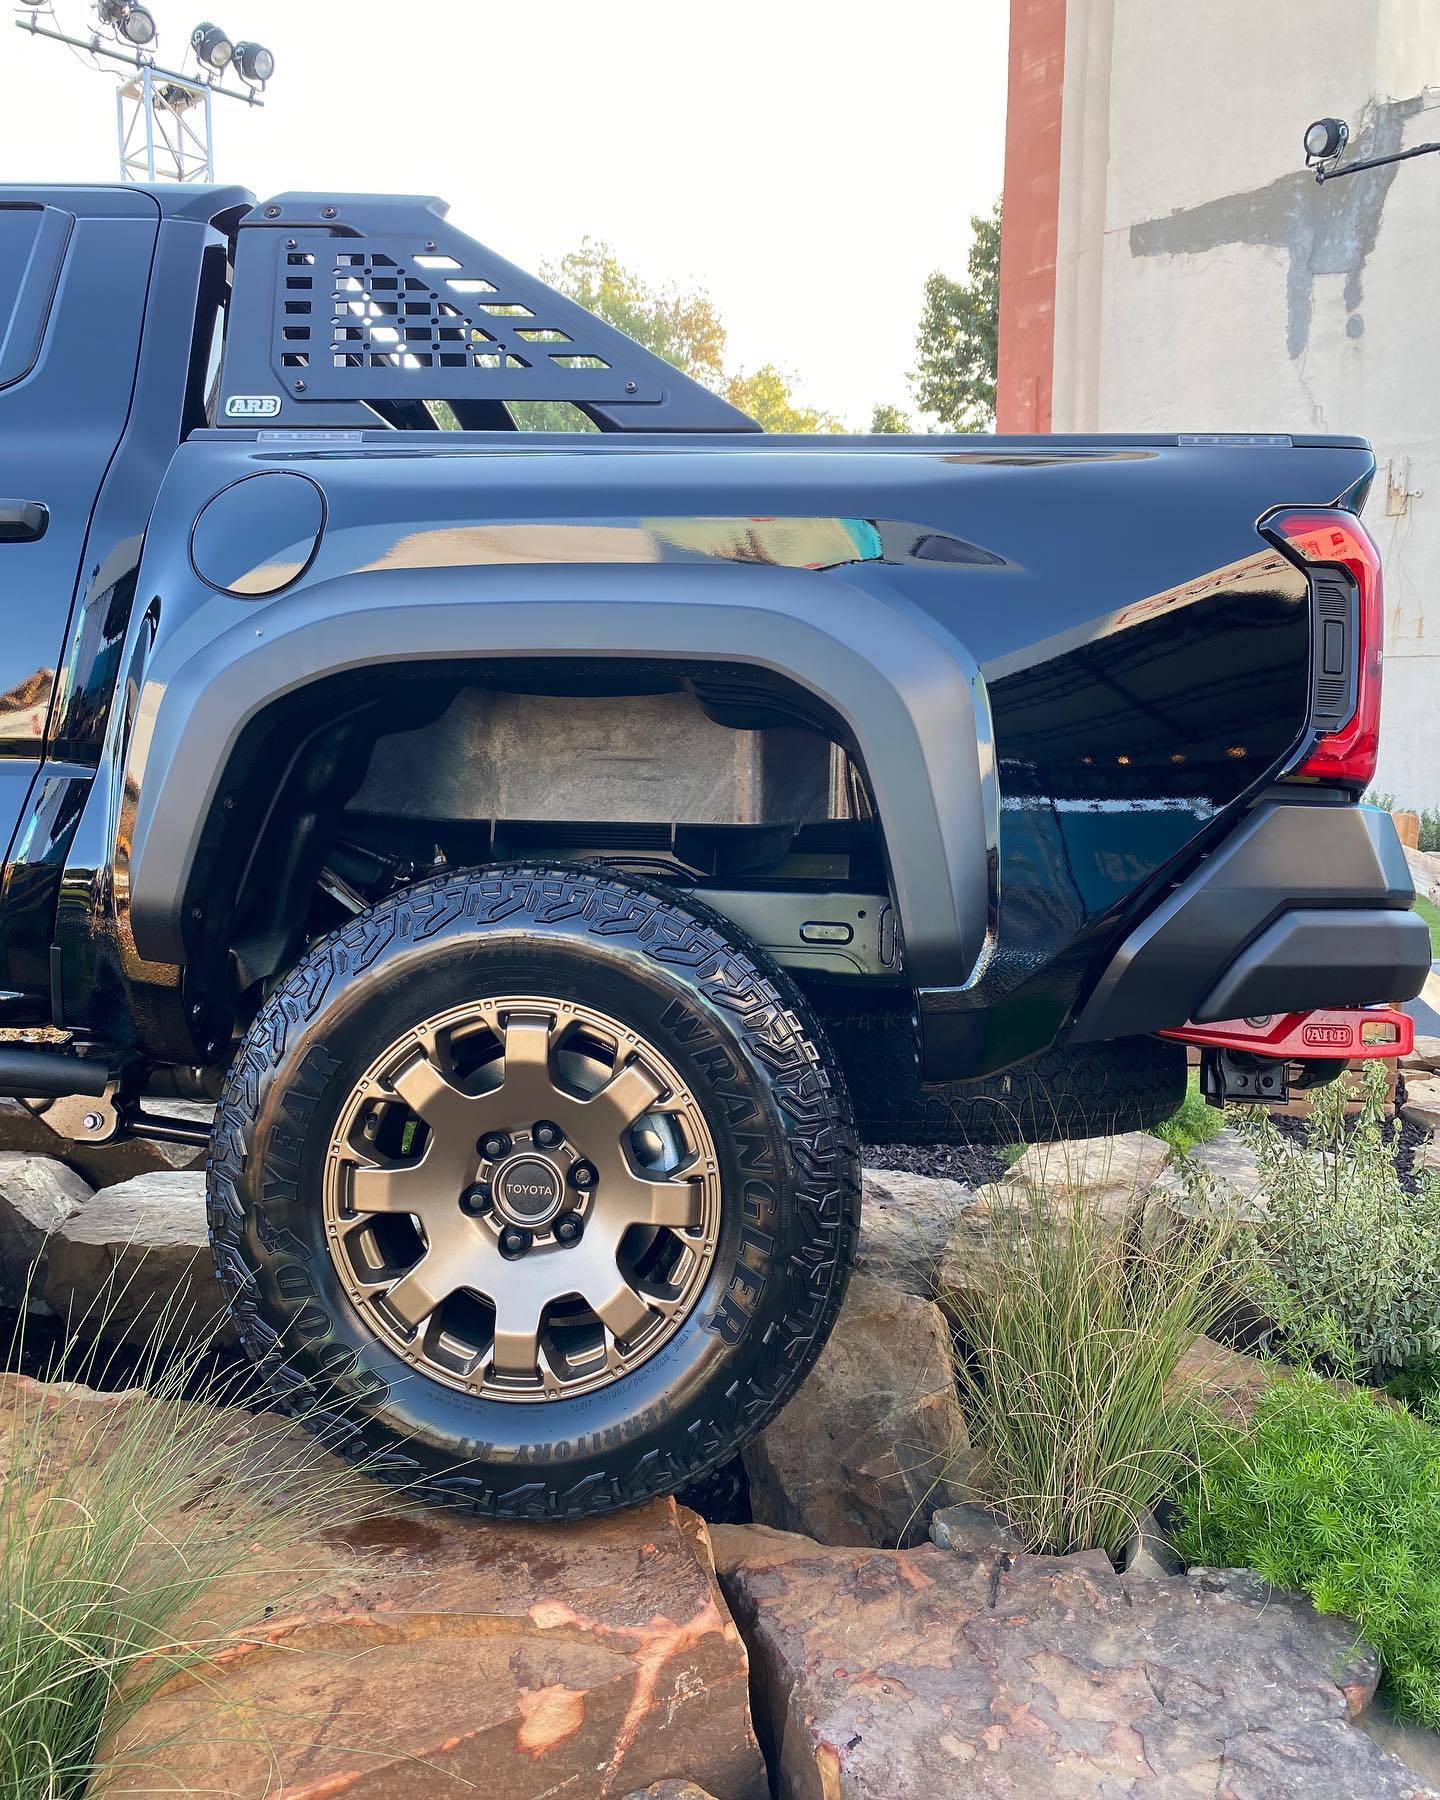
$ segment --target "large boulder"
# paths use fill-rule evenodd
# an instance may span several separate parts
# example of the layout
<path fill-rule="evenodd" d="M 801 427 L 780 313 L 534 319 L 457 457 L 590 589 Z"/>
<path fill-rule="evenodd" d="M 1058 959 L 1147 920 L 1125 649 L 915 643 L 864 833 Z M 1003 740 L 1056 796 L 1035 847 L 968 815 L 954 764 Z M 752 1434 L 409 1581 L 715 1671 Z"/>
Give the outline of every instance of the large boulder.
<path fill-rule="evenodd" d="M 1424 1790 L 1406 1768 L 1350 1723 L 1373 1695 L 1379 1665 L 1345 1620 L 1318 1616 L 1306 1599 L 1270 1589 L 1245 1572 L 1192 1571 L 1187 1579 L 1141 1579 L 1118 1575 L 1099 1551 L 1059 1558 L 951 1553 L 930 1545 L 894 1552 L 831 1549 L 797 1536 L 722 1525 L 714 1533 L 720 1579 L 751 1652 L 757 1727 L 772 1751 L 780 1800 L 932 1800 L 941 1794 L 1024 1800 L 1043 1795 L 1124 1795 L 1136 1800 L 1216 1793 L 1272 1800 L 1304 1794 L 1307 1800 L 1412 1800 Z"/>
<path fill-rule="evenodd" d="M 40 1302 L 45 1285 L 48 1245 L 53 1236 L 91 1198 L 91 1187 L 64 1164 L 52 1158 L 15 1151 L 0 1152 L 0 1305 L 11 1307 Z"/>
<path fill-rule="evenodd" d="M 0 1149 L 56 1158 L 78 1172 L 94 1188 L 106 1187 L 147 1173 L 204 1169 L 207 1146 L 164 1142 L 141 1138 L 127 1139 L 107 1144 L 94 1144 L 61 1136 L 46 1123 L 44 1113 L 33 1111 L 17 1099 L 0 1098 Z M 154 1103 L 156 1109 L 198 1123 L 208 1123 L 214 1112 L 212 1104 L 165 1099 Z"/>
<path fill-rule="evenodd" d="M 957 1181 L 901 1171 L 867 1168 L 863 1172 L 863 1201 L 855 1267 L 863 1274 L 889 1281 L 904 1291 L 927 1299 L 934 1296 L 942 1258 L 958 1218 L 975 1202 L 974 1190 Z"/>
<path fill-rule="evenodd" d="M 156 1793 L 396 1800 L 413 1796 L 619 1796 L 687 1778 L 717 1800 L 764 1800 L 769 1788 L 749 1717 L 747 1655 L 718 1589 L 705 1524 L 667 1499 L 600 1519 L 504 1524 L 412 1505 L 332 1461 L 298 1434 L 309 1455 L 290 1450 L 285 1426 L 239 1412 L 218 1416 L 233 1455 L 210 1452 L 204 1507 L 256 1515 L 278 1484 L 293 1504 L 309 1483 L 313 1528 L 223 1571 L 177 1623 L 177 1643 L 191 1645 L 162 1684 L 102 1738 L 110 1772 L 91 1789 L 108 1800 Z M 121 1409 L 154 1404 L 138 1393 L 118 1397 L 0 1377 L 0 1470 L 7 1466 L 6 1422 L 29 1412 L 29 1442 L 42 1438 L 47 1484 L 83 1502 L 89 1483 L 104 1481 Z M 165 1515 L 148 1522 L 156 1537 L 183 1543 L 194 1522 Z M 41 1435 L 33 1409 L 48 1406 Z"/>
<path fill-rule="evenodd" d="M 59 1317 L 112 1343 L 173 1348 L 219 1337 L 228 1342 L 230 1331 L 209 1248 L 203 1173 L 168 1171 L 144 1175 L 101 1190 L 61 1223 L 49 1246 L 44 1300 Z"/>
<path fill-rule="evenodd" d="M 973 1205 L 959 1217 L 941 1261 L 939 1283 L 941 1295 L 987 1286 L 994 1273 L 996 1234 L 1007 1218 L 1042 1204 L 1052 1217 L 1062 1218 L 1082 1207 L 1119 1233 L 1140 1222 L 1151 1191 L 1171 1157 L 1170 1147 L 1148 1133 L 1134 1132 L 1115 1136 L 1031 1145 L 999 1182 L 978 1189 Z"/>
<path fill-rule="evenodd" d="M 938 1307 L 872 1276 L 854 1275 L 829 1341 L 805 1383 L 777 1419 L 743 1450 L 753 1514 L 760 1523 L 805 1533 L 826 1543 L 892 1545 L 922 1541 L 932 1512 L 952 1500 L 972 1462 L 956 1392 L 949 1334 Z"/>

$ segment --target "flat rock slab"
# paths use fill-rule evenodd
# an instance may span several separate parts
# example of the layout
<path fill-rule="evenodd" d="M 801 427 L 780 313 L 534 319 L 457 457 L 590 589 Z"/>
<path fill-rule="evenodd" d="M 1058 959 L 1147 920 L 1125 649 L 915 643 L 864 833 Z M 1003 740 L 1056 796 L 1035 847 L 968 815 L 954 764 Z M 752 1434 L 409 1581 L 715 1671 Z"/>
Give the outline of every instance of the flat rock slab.
<path fill-rule="evenodd" d="M 950 1335 L 938 1306 L 871 1276 L 853 1275 L 835 1328 L 806 1382 L 773 1423 L 743 1449 L 753 1515 L 760 1523 L 801 1532 L 827 1543 L 894 1546 L 924 1539 L 932 1511 L 961 1496 L 951 1488 L 971 1457 L 955 1386 Z"/>
<path fill-rule="evenodd" d="M 1379 1666 L 1345 1621 L 1317 1616 L 1308 1601 L 1273 1590 L 1245 1572 L 1193 1571 L 1187 1579 L 1142 1580 L 1119 1576 L 1099 1552 L 1060 1558 L 974 1556 L 935 1548 L 863 1553 L 826 1548 L 788 1534 L 722 1526 L 715 1530 L 717 1565 L 734 1614 L 751 1647 L 757 1722 L 776 1754 L 780 1800 L 930 1800 L 949 1795 L 1014 1800 L 1050 1795 L 1115 1797 L 1230 1796 L 1245 1800 L 1410 1800 L 1435 1792 L 1350 1723 L 1374 1692 Z"/>
<path fill-rule="evenodd" d="M 674 1780 L 656 1783 L 642 1790 L 634 1790 L 625 1800 L 716 1800 L 711 1795 L 689 1780 Z"/>
<path fill-rule="evenodd" d="M 1423 851 L 1406 846 L 1405 853 L 1413 881 L 1418 893 L 1440 905 L 1440 853 Z"/>
<path fill-rule="evenodd" d="M 1131 1132 L 1118 1135 L 1030 1145 L 997 1186 L 1018 1196 L 1040 1188 L 1059 1197 L 1093 1196 L 1118 1224 L 1131 1218 L 1172 1155 L 1168 1144 L 1146 1132 Z"/>
<path fill-rule="evenodd" d="M 1198 1143 L 1172 1161 L 1155 1182 L 1152 1194 L 1172 1204 L 1182 1213 L 1189 1210 L 1186 1202 L 1193 1192 L 1192 1183 L 1199 1183 L 1214 1200 L 1248 1216 L 1263 1208 L 1262 1177 L 1256 1152 L 1233 1127 L 1227 1127 L 1211 1139 Z"/>
<path fill-rule="evenodd" d="M 140 1176 L 99 1191 L 62 1223 L 48 1245 L 44 1300 L 61 1319 L 113 1342 L 146 1348 L 153 1343 L 169 1348 L 232 1336 L 209 1249 L 203 1172 L 165 1171 Z"/>
<path fill-rule="evenodd" d="M 1154 1187 L 1172 1156 L 1169 1145 L 1147 1133 L 1137 1132 L 1105 1137 L 1031 1145 L 1001 1180 L 976 1190 L 974 1203 L 957 1221 L 939 1267 L 939 1290 L 943 1304 L 946 1294 L 990 1287 L 994 1277 L 998 1236 L 1031 1209 L 1042 1205 L 1059 1222 L 1079 1212 L 1118 1234 L 1141 1221 Z"/>
<path fill-rule="evenodd" d="M 884 1280 L 917 1297 L 934 1298 L 944 1251 L 959 1217 L 975 1203 L 975 1190 L 955 1180 L 900 1171 L 866 1168 L 863 1172 L 863 1203 L 855 1266 L 858 1272 Z"/>
<path fill-rule="evenodd" d="M 194 1625 L 203 1624 L 205 1658 L 180 1670 L 104 1743 L 115 1771 L 99 1785 L 104 1797 L 213 1793 L 244 1800 L 282 1794 L 289 1800 L 473 1799 L 476 1793 L 521 1800 L 560 1795 L 623 1796 L 665 1781 L 694 1781 L 715 1800 L 765 1800 L 769 1788 L 749 1717 L 747 1653 L 719 1593 L 705 1524 L 669 1499 L 597 1520 L 497 1524 L 438 1509 L 397 1510 L 394 1496 L 314 1451 L 317 1509 L 344 1522 L 284 1548 L 284 1592 L 274 1569 L 247 1564 L 206 1593 Z M 7 1466 L 7 1424 L 42 1401 L 47 1485 L 83 1499 L 86 1482 L 102 1481 L 118 1414 L 151 1401 L 0 1376 L 0 1471 Z M 236 1506 L 254 1508 L 260 1483 L 217 1461 L 220 1482 L 235 1481 Z M 268 1423 L 237 1411 L 233 1430 L 242 1440 Z M 173 1536 L 179 1524 L 158 1519 L 153 1528 Z M 284 1440 L 296 1429 L 268 1421 Z M 288 1481 L 310 1481 L 311 1464 Z"/>
<path fill-rule="evenodd" d="M 1405 1103 L 1401 1109 L 1401 1119 L 1431 1133 L 1440 1133 L 1440 1079 L 1415 1080 L 1407 1078 Z"/>
<path fill-rule="evenodd" d="M 1261 1396 L 1276 1378 L 1275 1368 L 1259 1358 L 1232 1349 L 1206 1336 L 1199 1336 L 1181 1357 L 1171 1377 L 1173 1388 L 1191 1387 L 1228 1422 L 1245 1423 L 1249 1421 Z"/>

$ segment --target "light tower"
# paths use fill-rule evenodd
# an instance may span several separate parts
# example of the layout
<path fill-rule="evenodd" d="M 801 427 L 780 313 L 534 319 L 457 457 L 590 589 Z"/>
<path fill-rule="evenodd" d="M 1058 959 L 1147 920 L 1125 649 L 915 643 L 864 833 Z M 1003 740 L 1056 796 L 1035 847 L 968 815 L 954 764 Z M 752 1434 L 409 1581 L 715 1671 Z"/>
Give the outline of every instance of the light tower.
<path fill-rule="evenodd" d="M 235 42 L 217 25 L 204 21 L 189 34 L 196 67 L 194 74 L 161 66 L 154 55 L 159 30 L 150 8 L 133 0 L 92 0 L 97 21 L 115 40 L 112 45 L 97 28 L 86 37 L 70 35 L 42 20 L 37 8 L 15 22 L 18 29 L 87 53 L 100 71 L 103 58 L 121 64 L 126 70 L 116 91 L 117 138 L 121 181 L 132 183 L 163 181 L 214 182 L 212 99 L 230 98 L 255 107 L 265 104 L 259 96 L 274 73 L 275 59 L 269 48 L 252 41 Z M 227 87 L 224 76 L 233 69 L 241 85 Z"/>

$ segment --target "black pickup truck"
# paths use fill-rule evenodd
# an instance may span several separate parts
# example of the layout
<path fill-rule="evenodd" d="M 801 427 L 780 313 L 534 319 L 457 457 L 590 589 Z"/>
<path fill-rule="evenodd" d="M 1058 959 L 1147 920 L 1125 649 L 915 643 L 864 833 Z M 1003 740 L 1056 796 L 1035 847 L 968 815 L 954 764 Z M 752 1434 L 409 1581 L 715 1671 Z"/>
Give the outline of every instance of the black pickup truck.
<path fill-rule="evenodd" d="M 1345 437 L 779 438 L 451 225 L 436 200 L 202 188 L 0 188 L 0 793 L 9 841 L 0 914 L 0 1092 L 44 1100 L 69 1136 L 195 1132 L 165 1097 L 218 1099 L 208 1167 L 213 1249 L 242 1337 L 284 1401 L 389 1474 L 492 1514 L 577 1515 L 668 1490 L 727 1457 L 802 1381 L 838 1309 L 859 1218 L 858 1143 L 1134 1128 L 1166 1115 L 1182 1093 L 1185 1048 L 1156 1032 L 1283 1011 L 1404 999 L 1420 988 L 1430 954 L 1390 819 L 1356 803 L 1374 769 L 1380 676 L 1381 570 L 1358 515 L 1375 467 L 1366 443 Z"/>

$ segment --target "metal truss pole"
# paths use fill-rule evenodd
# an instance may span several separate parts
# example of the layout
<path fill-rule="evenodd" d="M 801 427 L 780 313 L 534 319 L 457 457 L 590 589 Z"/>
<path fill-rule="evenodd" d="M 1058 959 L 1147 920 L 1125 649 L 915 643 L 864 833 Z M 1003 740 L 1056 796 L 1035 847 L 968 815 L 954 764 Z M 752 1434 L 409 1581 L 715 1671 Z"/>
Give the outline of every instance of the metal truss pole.
<path fill-rule="evenodd" d="M 172 180 L 180 183 L 214 181 L 212 91 L 208 83 L 158 74 L 150 65 L 142 65 L 134 76 L 120 84 L 116 94 L 118 143 L 121 180 L 132 183 Z"/>
<path fill-rule="evenodd" d="M 94 32 L 88 38 L 74 37 L 41 23 L 38 9 L 31 9 L 26 17 L 14 21 L 17 28 L 34 36 L 65 44 L 91 56 L 123 63 L 129 71 L 116 93 L 117 140 L 121 181 L 134 184 L 166 180 L 209 183 L 215 180 L 213 146 L 213 99 L 217 96 L 260 108 L 265 105 L 253 88 L 231 88 L 212 76 L 198 78 L 161 67 L 146 55 L 108 45 Z"/>

